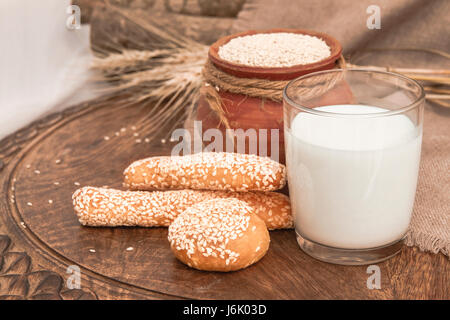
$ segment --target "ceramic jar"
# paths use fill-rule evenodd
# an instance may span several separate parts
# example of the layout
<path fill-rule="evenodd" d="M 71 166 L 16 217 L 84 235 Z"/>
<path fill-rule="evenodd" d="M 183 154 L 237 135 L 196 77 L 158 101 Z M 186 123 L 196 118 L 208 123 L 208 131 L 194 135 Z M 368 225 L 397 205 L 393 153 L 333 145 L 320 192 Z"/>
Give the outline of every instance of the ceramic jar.
<path fill-rule="evenodd" d="M 336 68 L 342 52 L 342 47 L 338 41 L 326 34 L 307 30 L 289 29 L 272 29 L 263 31 L 246 31 L 221 38 L 210 47 L 208 55 L 210 61 L 219 70 L 239 78 L 264 79 L 269 81 L 290 80 L 309 73 Z M 325 41 L 332 51 L 329 57 L 318 62 L 305 65 L 297 65 L 289 67 L 255 67 L 238 64 L 223 60 L 218 53 L 220 47 L 234 38 L 261 33 L 278 33 L 284 32 L 311 35 L 318 37 Z M 267 156 L 273 156 L 271 129 L 278 129 L 279 162 L 285 163 L 283 124 L 283 107 L 281 101 L 275 101 L 233 93 L 217 88 L 218 93 L 222 101 L 223 114 L 226 118 L 228 129 L 255 129 L 258 133 L 261 128 L 267 130 Z M 211 128 L 218 128 L 224 132 L 224 138 L 226 126 L 216 113 L 209 105 L 203 93 L 199 99 L 194 119 L 202 122 L 202 133 Z M 250 152 L 247 137 L 245 153 Z M 205 86 L 210 85 L 205 82 Z"/>

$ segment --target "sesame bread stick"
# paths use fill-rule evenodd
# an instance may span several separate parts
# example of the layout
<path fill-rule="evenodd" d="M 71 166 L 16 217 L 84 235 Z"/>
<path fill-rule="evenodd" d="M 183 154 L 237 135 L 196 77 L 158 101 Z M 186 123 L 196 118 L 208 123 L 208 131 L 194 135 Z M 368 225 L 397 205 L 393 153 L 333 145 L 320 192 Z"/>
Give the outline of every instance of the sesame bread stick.
<path fill-rule="evenodd" d="M 148 158 L 134 162 L 124 171 L 124 185 L 131 190 L 154 190 L 183 189 L 237 191 L 273 191 L 283 188 L 286 182 L 285 166 L 269 158 L 253 155 L 219 152 L 207 152 L 184 156 L 168 156 Z"/>
<path fill-rule="evenodd" d="M 168 227 L 177 216 L 189 207 L 195 204 L 206 200 L 226 198 L 235 198 L 246 202 L 252 209 L 266 224 L 269 229 L 293 228 L 293 221 L 288 197 L 282 194 L 273 192 L 242 192 L 238 193 L 219 191 L 180 190 L 147 192 L 143 191 L 127 191 L 90 187 L 84 187 L 73 193 L 73 205 L 81 225 L 110 227 L 123 226 L 159 227 Z"/>

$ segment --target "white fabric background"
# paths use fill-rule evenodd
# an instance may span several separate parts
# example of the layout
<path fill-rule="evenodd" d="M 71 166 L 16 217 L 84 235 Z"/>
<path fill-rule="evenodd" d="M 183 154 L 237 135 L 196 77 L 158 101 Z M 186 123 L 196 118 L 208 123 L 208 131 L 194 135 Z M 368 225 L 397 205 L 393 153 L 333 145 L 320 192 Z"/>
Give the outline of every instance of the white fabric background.
<path fill-rule="evenodd" d="M 79 30 L 69 30 L 66 26 L 66 22 L 70 15 L 66 12 L 71 0 L 0 0 L 0 139 L 48 112 L 61 108 L 91 96 L 90 89 L 82 85 L 86 82 L 91 55 L 89 48 L 89 27 L 84 25 Z"/>

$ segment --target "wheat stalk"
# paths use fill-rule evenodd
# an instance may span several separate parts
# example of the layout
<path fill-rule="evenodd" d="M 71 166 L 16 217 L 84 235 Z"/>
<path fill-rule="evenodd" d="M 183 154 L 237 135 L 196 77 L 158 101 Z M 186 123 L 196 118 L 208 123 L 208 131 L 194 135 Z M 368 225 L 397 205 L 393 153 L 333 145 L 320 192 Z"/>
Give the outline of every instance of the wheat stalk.
<path fill-rule="evenodd" d="M 159 26 L 154 22 L 144 20 L 123 9 L 115 7 L 106 2 L 108 9 L 113 10 L 136 27 L 142 29 L 155 40 L 145 45 L 145 50 L 133 50 L 114 45 L 114 41 L 110 41 L 114 49 L 115 53 L 104 53 L 100 56 L 95 57 L 92 64 L 92 69 L 97 70 L 100 77 L 93 78 L 93 81 L 109 84 L 109 88 L 104 89 L 106 93 L 118 96 L 123 96 L 121 103 L 126 106 L 138 104 L 150 107 L 147 115 L 138 121 L 136 126 L 141 128 L 145 127 L 150 138 L 154 137 L 157 130 L 166 124 L 173 124 L 168 133 L 181 124 L 196 102 L 202 82 L 201 72 L 206 60 L 208 47 L 183 36 L 171 33 L 167 26 Z"/>

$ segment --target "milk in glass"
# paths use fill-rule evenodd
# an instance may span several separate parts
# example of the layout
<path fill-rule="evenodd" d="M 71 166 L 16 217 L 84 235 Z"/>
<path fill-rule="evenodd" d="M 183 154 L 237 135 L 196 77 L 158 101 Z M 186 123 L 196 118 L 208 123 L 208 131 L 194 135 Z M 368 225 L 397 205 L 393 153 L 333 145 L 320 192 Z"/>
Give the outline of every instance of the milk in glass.
<path fill-rule="evenodd" d="M 292 121 L 291 128 L 286 130 L 288 176 L 290 196 L 293 205 L 296 230 L 302 237 L 320 244 L 342 249 L 358 249 L 371 248 L 386 245 L 402 238 L 407 230 L 412 213 L 419 166 L 422 133 L 406 115 L 397 115 L 370 117 L 356 114 L 369 114 L 389 111 L 383 108 L 361 105 L 338 105 L 314 108 L 316 110 L 351 115 L 342 117 L 317 115 L 300 111 Z"/>

